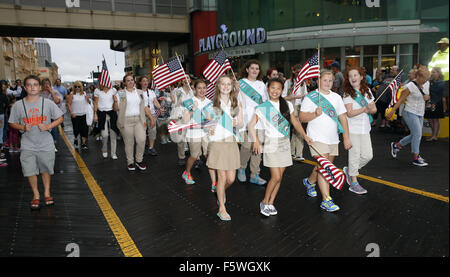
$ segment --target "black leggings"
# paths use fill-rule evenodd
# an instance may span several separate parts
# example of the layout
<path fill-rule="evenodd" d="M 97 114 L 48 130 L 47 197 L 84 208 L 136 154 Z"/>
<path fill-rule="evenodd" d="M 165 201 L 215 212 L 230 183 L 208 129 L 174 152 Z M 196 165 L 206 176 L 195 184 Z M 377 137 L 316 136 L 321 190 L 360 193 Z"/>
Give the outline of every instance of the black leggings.
<path fill-rule="evenodd" d="M 86 115 L 81 115 L 83 116 L 76 116 L 75 118 L 71 118 L 72 123 L 73 127 L 74 137 L 77 138 L 80 133 L 81 137 L 87 138 L 88 136 L 88 127 L 86 121 Z"/>

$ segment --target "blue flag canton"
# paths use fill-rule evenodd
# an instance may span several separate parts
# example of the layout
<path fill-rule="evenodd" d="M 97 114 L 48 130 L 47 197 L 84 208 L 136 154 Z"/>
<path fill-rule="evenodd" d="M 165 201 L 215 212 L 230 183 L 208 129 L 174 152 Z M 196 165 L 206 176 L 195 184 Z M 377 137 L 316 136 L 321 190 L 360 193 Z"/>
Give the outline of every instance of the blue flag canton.
<path fill-rule="evenodd" d="M 225 62 L 227 58 L 227 56 L 225 52 L 226 51 L 221 50 L 217 55 L 215 58 L 216 61 L 221 65 L 223 65 Z"/>
<path fill-rule="evenodd" d="M 107 67 L 106 62 L 104 59 L 102 62 L 102 69 L 107 71 L 108 70 Z"/>
<path fill-rule="evenodd" d="M 308 61 L 309 65 L 312 66 L 317 66 L 319 64 L 318 59 L 318 53 L 314 54 Z"/>
<path fill-rule="evenodd" d="M 170 72 L 174 72 L 181 69 L 181 66 L 177 58 L 175 58 L 171 59 L 171 60 L 167 62 L 167 66 L 168 66 Z"/>

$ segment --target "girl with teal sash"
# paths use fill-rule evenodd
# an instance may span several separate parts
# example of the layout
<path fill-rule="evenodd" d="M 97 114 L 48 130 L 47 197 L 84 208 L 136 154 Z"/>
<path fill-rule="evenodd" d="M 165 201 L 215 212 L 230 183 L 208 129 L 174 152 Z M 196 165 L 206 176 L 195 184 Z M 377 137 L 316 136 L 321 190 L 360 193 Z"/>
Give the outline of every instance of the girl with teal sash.
<path fill-rule="evenodd" d="M 309 145 L 312 141 L 306 134 L 300 123 L 294 114 L 294 109 L 292 103 L 288 102 L 281 97 L 284 85 L 283 81 L 278 78 L 268 80 L 268 92 L 269 100 L 256 107 L 255 115 L 248 125 L 250 135 L 253 140 L 254 138 L 253 151 L 256 154 L 264 153 L 264 166 L 270 168 L 271 177 L 267 185 L 264 199 L 260 202 L 260 212 L 266 216 L 277 215 L 277 211 L 274 205 L 275 199 L 278 193 L 283 176 L 286 167 L 292 165 L 291 151 L 289 139 L 290 133 L 290 124 L 298 131 Z M 255 127 L 258 121 L 261 121 L 263 127 L 265 138 L 264 150 L 257 135 Z"/>
<path fill-rule="evenodd" d="M 217 194 L 219 209 L 217 215 L 222 221 L 231 221 L 231 217 L 227 212 L 225 205 L 226 201 L 225 191 L 234 183 L 236 175 L 236 171 L 240 166 L 240 161 L 239 150 L 237 142 L 240 138 L 238 129 L 243 127 L 243 110 L 237 98 L 237 87 L 234 86 L 231 78 L 227 76 L 222 76 L 217 80 L 216 91 L 213 100 L 214 117 L 219 122 L 216 126 L 209 128 L 209 144 L 207 165 L 209 169 L 217 170 L 217 186 L 216 190 Z"/>
<path fill-rule="evenodd" d="M 349 150 L 348 157 L 348 166 L 344 167 L 344 172 L 346 175 L 347 184 L 349 185 L 349 190 L 357 194 L 364 194 L 368 192 L 360 185 L 357 179 L 359 174 L 358 170 L 365 166 L 373 158 L 373 152 L 370 134 L 371 124 L 373 120 L 372 116 L 377 110 L 374 102 L 374 98 L 367 85 L 363 70 L 358 67 L 351 67 L 345 74 L 345 80 L 343 86 L 343 101 L 346 108 L 349 126 L 349 134 L 353 147 Z"/>

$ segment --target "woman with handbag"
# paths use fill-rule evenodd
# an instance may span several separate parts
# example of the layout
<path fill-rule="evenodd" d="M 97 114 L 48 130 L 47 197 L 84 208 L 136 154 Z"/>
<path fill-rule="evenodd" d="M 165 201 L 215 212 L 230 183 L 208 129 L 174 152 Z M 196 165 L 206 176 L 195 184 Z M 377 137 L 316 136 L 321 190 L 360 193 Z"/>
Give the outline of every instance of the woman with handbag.
<path fill-rule="evenodd" d="M 413 154 L 413 165 L 424 167 L 428 165 L 420 155 L 420 145 L 422 134 L 423 122 L 425 110 L 425 101 L 430 99 L 429 91 L 426 89 L 428 80 L 431 75 L 426 66 L 419 66 L 415 74 L 415 79 L 408 83 L 403 90 L 399 101 L 397 102 L 386 116 L 387 119 L 392 117 L 401 104 L 406 98 L 405 110 L 404 108 L 403 117 L 410 130 L 410 134 L 402 139 L 398 142 L 391 142 L 391 153 L 392 157 L 396 158 L 399 151 L 406 145 L 411 144 L 411 151 Z"/>
<path fill-rule="evenodd" d="M 86 143 L 88 135 L 88 127 L 86 119 L 86 115 L 90 107 L 91 100 L 89 96 L 84 92 L 82 83 L 79 81 L 75 81 L 73 85 L 73 89 L 72 93 L 68 95 L 66 99 L 67 107 L 71 116 L 71 118 L 75 140 L 74 141 L 74 147 L 78 149 L 78 135 L 81 135 L 81 150 L 87 150 L 88 148 Z"/>
<path fill-rule="evenodd" d="M 444 88 L 445 84 L 443 80 L 443 76 L 441 68 L 437 67 L 434 67 L 431 72 L 430 89 L 430 100 L 426 104 L 426 108 L 424 117 L 430 121 L 432 132 L 432 136 L 425 140 L 429 142 L 432 141 L 436 141 L 439 139 L 437 138 L 440 128 L 440 124 L 439 119 L 444 117 L 443 104 L 443 98 Z"/>

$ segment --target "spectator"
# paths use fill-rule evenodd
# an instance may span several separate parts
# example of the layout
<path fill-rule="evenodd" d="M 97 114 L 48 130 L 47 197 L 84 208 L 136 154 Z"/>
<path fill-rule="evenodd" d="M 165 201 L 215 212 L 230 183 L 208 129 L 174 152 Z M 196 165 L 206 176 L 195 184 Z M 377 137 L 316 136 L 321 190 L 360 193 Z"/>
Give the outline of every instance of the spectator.
<path fill-rule="evenodd" d="M 340 70 L 340 64 L 338 61 L 334 61 L 331 65 L 331 69 L 333 73 L 334 77 L 332 91 L 337 93 L 342 96 L 342 86 L 345 80 L 343 75 L 341 71 Z"/>
<path fill-rule="evenodd" d="M 430 107 L 426 109 L 424 117 L 428 119 L 431 125 L 432 132 L 432 136 L 425 141 L 436 141 L 439 139 L 437 138 L 440 128 L 440 124 L 439 119 L 444 117 L 443 108 L 443 104 L 444 100 L 443 95 L 445 85 L 443 79 L 444 78 L 440 67 L 434 67 L 431 72 L 430 91 L 430 100 L 428 105 L 426 105 Z"/>
<path fill-rule="evenodd" d="M 37 76 L 31 75 L 25 78 L 24 82 L 28 95 L 23 99 L 16 102 L 12 108 L 11 114 L 9 120 L 10 127 L 22 131 L 20 160 L 23 174 L 27 178 L 33 192 L 33 198 L 30 204 L 31 210 L 36 210 L 40 208 L 40 193 L 38 189 L 38 175 L 41 174 L 44 187 L 44 204 L 47 206 L 55 204 L 50 192 L 50 186 L 51 176 L 54 172 L 54 165 L 55 157 L 54 146 L 51 135 L 48 131 L 57 127 L 63 120 L 63 113 L 54 102 L 41 96 L 41 87 L 40 80 Z"/>
<path fill-rule="evenodd" d="M 1 86 L 0 95 L 0 167 L 8 166 L 7 165 L 5 155 L 2 151 L 3 147 L 3 140 L 4 136 L 3 135 L 5 129 L 6 123 L 5 123 L 7 119 L 6 118 L 5 116 L 6 112 L 7 107 L 8 109 L 9 101 L 7 95 L 6 96 L 7 90 L 7 84 L 6 80 L 1 80 L 0 82 Z"/>
<path fill-rule="evenodd" d="M 372 77 L 368 74 L 367 73 L 367 69 L 364 67 L 362 67 L 362 70 L 365 75 L 366 81 L 367 86 L 370 87 L 372 86 Z"/>
<path fill-rule="evenodd" d="M 437 42 L 439 49 L 433 56 L 432 59 L 428 65 L 429 70 L 431 71 L 433 67 L 440 67 L 443 74 L 444 86 L 444 90 L 443 94 L 445 99 L 444 102 L 444 111 L 446 114 L 449 104 L 449 47 L 448 49 L 449 43 L 449 38 L 443 38 Z"/>
<path fill-rule="evenodd" d="M 57 78 L 59 79 L 56 79 L 55 85 L 52 87 L 56 90 L 63 96 L 64 99 L 68 93 L 67 94 L 67 89 L 62 85 L 61 84 L 61 79 Z"/>

